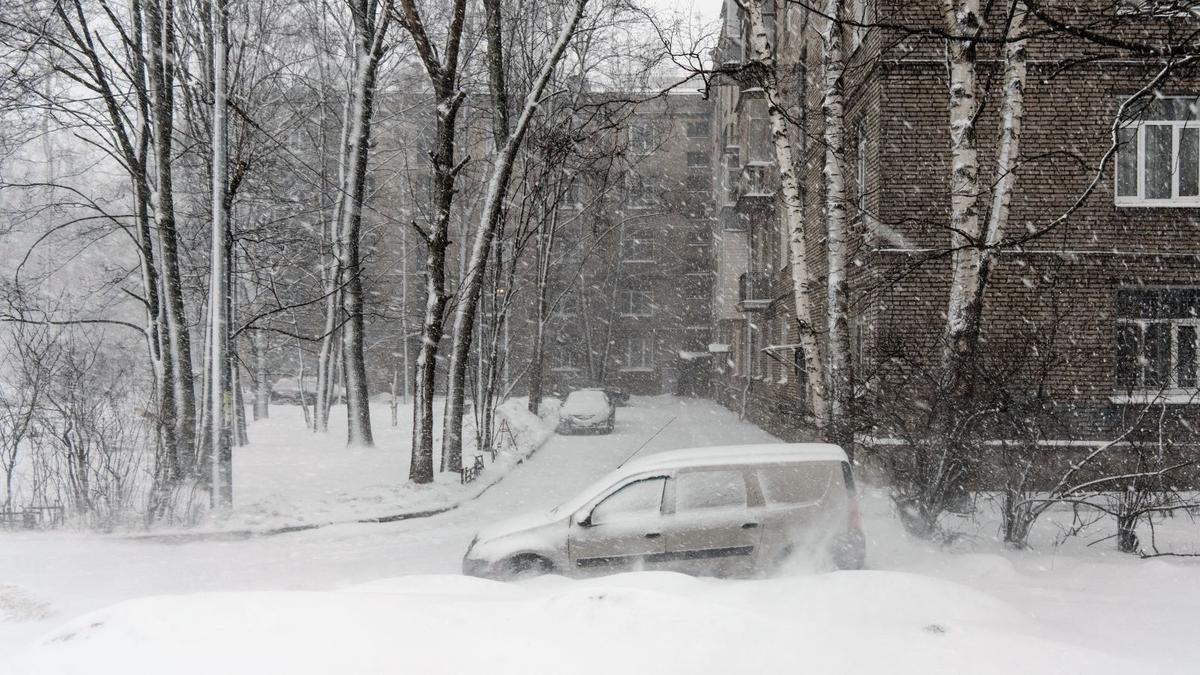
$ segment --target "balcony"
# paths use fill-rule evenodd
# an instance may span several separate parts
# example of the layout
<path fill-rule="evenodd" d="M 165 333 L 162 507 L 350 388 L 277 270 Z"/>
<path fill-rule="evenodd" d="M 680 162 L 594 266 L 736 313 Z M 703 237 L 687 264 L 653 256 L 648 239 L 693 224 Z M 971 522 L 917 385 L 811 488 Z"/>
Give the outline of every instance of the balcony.
<path fill-rule="evenodd" d="M 760 312 L 765 310 L 771 301 L 771 285 L 769 276 L 761 273 L 743 272 L 738 278 L 738 309 L 744 312 Z"/>

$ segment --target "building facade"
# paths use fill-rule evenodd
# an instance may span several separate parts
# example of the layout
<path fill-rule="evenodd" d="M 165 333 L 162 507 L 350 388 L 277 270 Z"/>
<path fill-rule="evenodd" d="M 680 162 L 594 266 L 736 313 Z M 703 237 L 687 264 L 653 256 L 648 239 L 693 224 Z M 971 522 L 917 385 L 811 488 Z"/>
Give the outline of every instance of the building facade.
<path fill-rule="evenodd" d="M 601 166 L 566 177 L 565 196 L 554 206 L 553 245 L 544 255 L 548 256 L 541 370 L 545 392 L 560 393 L 579 386 L 609 385 L 637 394 L 672 394 L 705 396 L 709 394 L 712 290 L 712 179 L 710 169 L 711 104 L 698 91 L 650 98 L 631 107 L 621 120 L 582 144 L 582 152 L 608 156 Z M 510 376 L 518 392 L 529 373 L 535 333 L 538 329 L 536 279 L 539 256 L 529 253 L 517 257 L 525 296 L 513 313 L 509 346 Z"/>
<path fill-rule="evenodd" d="M 1041 27 L 1029 41 L 1024 123 L 1007 235 L 1024 239 L 998 253 L 984 300 L 981 352 L 994 372 L 1010 373 L 1013 390 L 1036 391 L 1059 412 L 1039 430 L 1038 444 L 1088 447 L 1131 430 L 1150 405 L 1173 441 L 1185 446 L 1198 419 L 1197 344 L 1200 292 L 1200 71 L 1186 66 L 1159 80 L 1163 61 L 1050 30 Z M 942 25 L 940 2 L 847 1 L 851 24 L 844 29 L 845 150 L 840 164 L 848 187 L 851 356 L 856 393 L 886 394 L 900 370 L 911 376 L 938 355 L 949 294 L 949 115 L 944 40 L 905 28 Z M 715 298 L 714 391 L 718 400 L 785 438 L 803 438 L 811 427 L 798 349 L 788 254 L 775 177 L 761 93 L 750 80 L 723 77 L 713 92 L 718 219 L 714 232 Z M 821 35 L 827 22 L 798 4 L 784 3 L 770 18 L 784 103 L 793 115 L 805 206 L 809 269 L 814 273 L 813 307 L 824 312 L 828 271 L 824 214 Z M 1137 3 L 1047 4 L 1065 17 L 1093 17 L 1106 33 L 1131 43 L 1165 44 L 1186 28 L 1200 27 L 1193 12 L 1163 13 Z M 998 146 L 1001 64 L 995 43 L 980 47 L 981 114 L 977 122 L 982 213 L 986 219 Z M 732 71 L 745 62 L 746 21 L 733 2 L 727 2 L 715 61 Z M 888 429 L 874 428 L 864 434 L 886 437 Z M 1154 80 L 1153 95 L 1135 98 Z"/>

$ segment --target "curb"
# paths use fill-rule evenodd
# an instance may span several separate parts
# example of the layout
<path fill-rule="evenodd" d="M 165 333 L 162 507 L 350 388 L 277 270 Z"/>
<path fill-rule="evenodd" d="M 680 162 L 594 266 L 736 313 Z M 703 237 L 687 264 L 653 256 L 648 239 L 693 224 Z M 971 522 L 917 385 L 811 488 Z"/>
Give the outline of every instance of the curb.
<path fill-rule="evenodd" d="M 240 541 L 313 530 L 340 525 L 369 524 L 383 524 L 435 516 L 454 510 L 477 499 L 504 480 L 512 471 L 503 474 L 470 497 L 446 506 L 416 511 L 411 511 L 381 516 L 338 521 L 283 526 L 259 530 L 248 529 L 210 532 L 186 532 L 154 534 L 127 535 L 119 538 L 144 543 L 182 544 L 205 541 Z M 528 459 L 532 458 L 555 434 L 551 432 L 543 441 L 530 450 L 528 454 L 518 458 L 512 470 L 520 466 Z"/>

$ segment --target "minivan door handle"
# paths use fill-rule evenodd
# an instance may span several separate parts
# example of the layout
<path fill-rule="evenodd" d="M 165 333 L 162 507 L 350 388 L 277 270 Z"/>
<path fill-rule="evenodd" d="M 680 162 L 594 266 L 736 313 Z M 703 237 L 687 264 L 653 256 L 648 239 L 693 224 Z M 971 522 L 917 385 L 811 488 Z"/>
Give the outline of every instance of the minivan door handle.
<path fill-rule="evenodd" d="M 657 532 L 650 532 L 652 533 L 647 533 L 645 534 L 645 538 L 649 539 L 653 539 L 661 537 L 661 533 Z"/>
<path fill-rule="evenodd" d="M 743 529 L 752 529 L 757 528 L 759 524 L 755 522 L 747 522 L 740 527 Z"/>

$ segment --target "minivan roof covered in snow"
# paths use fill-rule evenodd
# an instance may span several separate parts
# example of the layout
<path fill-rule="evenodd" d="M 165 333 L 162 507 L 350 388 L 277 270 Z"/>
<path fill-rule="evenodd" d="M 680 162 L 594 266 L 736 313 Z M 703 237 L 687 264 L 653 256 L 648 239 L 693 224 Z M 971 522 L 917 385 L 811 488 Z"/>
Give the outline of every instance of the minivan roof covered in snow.
<path fill-rule="evenodd" d="M 729 464 L 760 464 L 784 462 L 849 461 L 845 451 L 837 445 L 818 443 L 776 443 L 694 448 L 666 451 L 635 458 L 619 469 L 622 473 L 631 474 L 649 470 Z"/>

